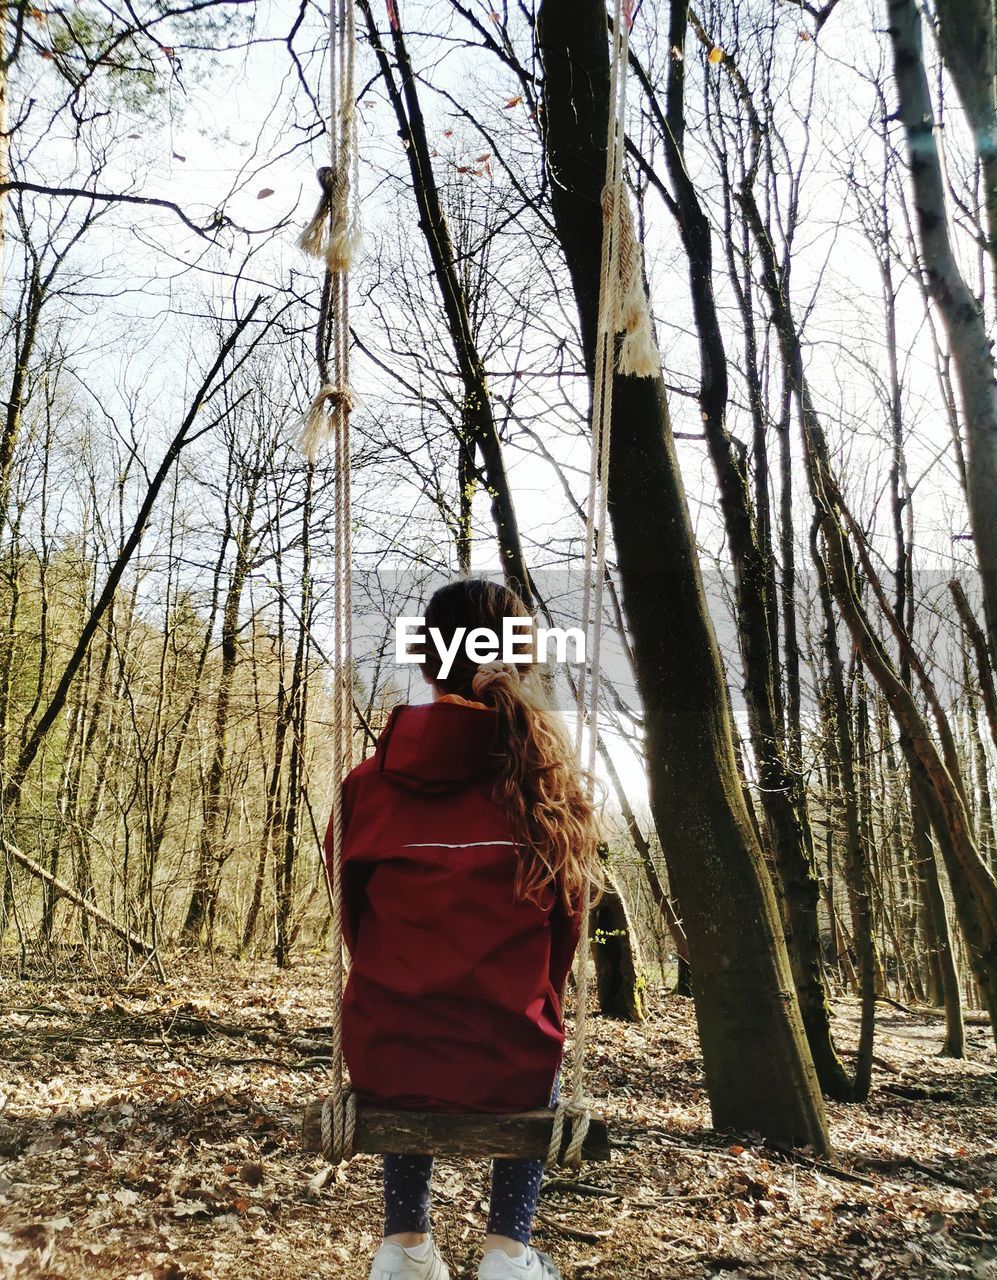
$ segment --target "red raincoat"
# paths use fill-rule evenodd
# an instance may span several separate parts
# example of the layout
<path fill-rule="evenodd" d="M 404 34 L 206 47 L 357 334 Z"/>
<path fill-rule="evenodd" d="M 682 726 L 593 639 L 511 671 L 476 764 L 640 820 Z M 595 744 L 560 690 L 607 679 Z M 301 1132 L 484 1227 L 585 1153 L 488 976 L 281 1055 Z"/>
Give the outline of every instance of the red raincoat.
<path fill-rule="evenodd" d="M 543 907 L 515 898 L 516 851 L 509 824 L 493 800 L 495 713 L 482 705 L 449 698 L 430 705 L 395 707 L 371 757 L 351 772 L 344 784 L 344 935 L 353 960 L 342 1007 L 344 1052 L 354 1087 L 365 1101 L 390 1107 L 444 1111 L 513 1111 L 546 1106 L 561 1061 L 564 1033 L 560 999 L 579 936 L 579 922 L 551 894 Z"/>

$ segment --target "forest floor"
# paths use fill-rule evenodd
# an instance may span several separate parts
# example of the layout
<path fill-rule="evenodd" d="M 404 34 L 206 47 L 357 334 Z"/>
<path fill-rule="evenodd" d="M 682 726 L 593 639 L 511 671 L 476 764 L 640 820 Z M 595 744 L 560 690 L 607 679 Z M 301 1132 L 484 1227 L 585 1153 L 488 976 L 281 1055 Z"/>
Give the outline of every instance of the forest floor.
<path fill-rule="evenodd" d="M 81 971 L 23 981 L 0 973 L 0 1275 L 18 1280 L 335 1280 L 363 1280 L 380 1232 L 380 1164 L 365 1156 L 328 1177 L 319 1158 L 301 1153 L 297 1132 L 304 1101 L 322 1091 L 323 1069 L 304 1065 L 329 1018 L 323 963 L 303 962 L 283 974 L 266 965 L 205 964 L 178 964 L 166 985 L 149 978 L 113 984 Z M 592 1087 L 603 1101 L 615 1146 L 612 1161 L 546 1181 L 535 1240 L 558 1260 L 566 1280 L 640 1280 L 712 1277 L 908 1277 L 958 1275 L 997 1280 L 997 1077 L 988 1028 L 970 1026 L 967 1061 L 939 1059 L 942 1023 L 881 1004 L 873 1091 L 867 1106 L 830 1105 L 834 1164 L 768 1150 L 752 1135 L 720 1136 L 710 1131 L 691 1001 L 652 990 L 648 1022 L 640 1027 L 594 1018 L 591 1052 Z M 486 1165 L 439 1162 L 434 1193 L 435 1233 L 455 1279 L 473 1276 L 487 1193 Z M 846 1053 L 854 1047 L 858 1008 L 844 1000 L 835 1005 L 836 1037 Z"/>

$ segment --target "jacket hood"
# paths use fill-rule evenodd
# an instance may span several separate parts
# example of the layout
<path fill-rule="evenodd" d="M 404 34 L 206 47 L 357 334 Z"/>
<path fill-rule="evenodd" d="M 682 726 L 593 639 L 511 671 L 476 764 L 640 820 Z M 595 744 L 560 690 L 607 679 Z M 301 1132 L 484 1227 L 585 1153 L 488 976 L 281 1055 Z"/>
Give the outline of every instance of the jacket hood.
<path fill-rule="evenodd" d="M 410 791 L 439 794 L 455 789 L 495 770 L 495 761 L 493 753 L 497 719 L 494 709 L 461 701 L 445 700 L 426 705 L 395 707 L 378 742 L 376 756 L 380 771 L 398 785 Z"/>

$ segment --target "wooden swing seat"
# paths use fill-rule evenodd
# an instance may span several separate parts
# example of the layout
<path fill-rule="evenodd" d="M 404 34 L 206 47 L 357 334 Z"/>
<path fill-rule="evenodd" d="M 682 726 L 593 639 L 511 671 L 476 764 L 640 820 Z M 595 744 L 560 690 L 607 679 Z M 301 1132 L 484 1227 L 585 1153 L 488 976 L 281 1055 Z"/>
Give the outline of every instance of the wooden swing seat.
<path fill-rule="evenodd" d="M 502 1114 L 413 1112 L 370 1107 L 358 1103 L 354 1145 L 354 1152 L 368 1154 L 408 1154 L 468 1157 L 483 1159 L 506 1158 L 546 1159 L 552 1134 L 553 1113 L 548 1109 Z M 610 1141 L 605 1121 L 592 1115 L 583 1148 L 583 1158 L 590 1161 L 610 1160 Z M 321 1119 L 323 1100 L 319 1099 L 307 1104 L 302 1125 L 302 1146 L 306 1152 L 322 1152 Z M 566 1151 L 570 1136 L 570 1125 L 566 1123 L 561 1155 Z"/>
<path fill-rule="evenodd" d="M 599 288 L 599 320 L 595 359 L 597 391 L 593 404 L 585 563 L 586 584 L 584 632 L 596 636 L 588 694 L 588 723 L 595 730 L 599 721 L 599 646 L 607 523 L 608 468 L 614 370 L 643 377 L 660 375 L 661 364 L 639 265 L 639 254 L 628 205 L 623 162 L 625 150 L 625 81 L 632 16 L 625 0 L 616 0 L 611 82 L 615 95 L 608 114 L 606 185 L 612 199 L 602 201 L 603 255 Z M 338 780 L 351 768 L 353 755 L 350 626 L 350 406 L 349 381 L 348 254 L 338 260 L 333 273 L 343 288 L 326 291 L 318 328 L 317 353 L 322 386 L 309 411 L 305 440 L 311 462 L 321 442 L 332 440 L 336 465 L 335 542 L 335 620 L 337 695 L 333 700 L 334 775 Z M 379 1155 L 398 1154 L 548 1160 L 555 1121 L 550 1108 L 507 1114 L 416 1112 L 357 1105 L 351 1145 L 354 1152 Z M 330 173 L 349 175 L 356 148 L 353 77 L 355 37 L 353 5 L 345 5 L 342 30 L 333 13 L 330 19 L 330 67 L 340 58 L 342 74 L 333 76 Z M 327 184 L 323 181 L 323 199 L 302 240 L 303 247 L 326 259 L 334 242 L 351 242 L 358 227 L 347 181 Z M 338 1027 L 343 995 L 342 936 L 342 820 L 332 824 L 331 895 L 335 984 L 333 994 Z M 584 954 L 579 973 L 571 1096 L 587 1100 L 583 1077 L 586 1027 L 587 965 Z M 580 1157 L 594 1161 L 609 1161 L 611 1149 L 605 1120 L 590 1115 Z M 302 1125 L 302 1146 L 307 1152 L 323 1153 L 323 1098 L 307 1104 Z M 577 687 L 576 745 L 580 755 L 586 714 L 584 680 Z M 573 1125 L 565 1115 L 559 1156 L 562 1162 L 571 1146 Z M 595 773 L 597 732 L 588 733 L 588 774 Z M 588 939 L 590 893 L 584 893 L 580 937 Z M 343 1085 L 341 1037 L 332 1064 L 337 1085 Z M 640 305 L 629 305 L 626 326 L 616 323 L 622 302 L 635 296 Z M 325 358 L 331 318 L 331 361 Z M 342 819 L 341 791 L 333 815 Z M 616 340 L 621 332 L 625 337 L 617 359 Z M 335 1122 L 341 1131 L 344 1114 L 340 1109 Z"/>

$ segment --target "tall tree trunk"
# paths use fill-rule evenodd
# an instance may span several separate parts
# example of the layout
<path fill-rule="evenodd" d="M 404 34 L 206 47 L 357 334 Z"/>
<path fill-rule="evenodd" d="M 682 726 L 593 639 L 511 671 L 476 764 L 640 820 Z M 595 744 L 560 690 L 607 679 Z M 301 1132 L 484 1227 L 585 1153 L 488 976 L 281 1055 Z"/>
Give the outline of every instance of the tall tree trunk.
<path fill-rule="evenodd" d="M 403 140 L 423 232 L 441 297 L 464 394 L 463 399 L 458 474 L 465 477 L 470 460 L 466 453 L 476 450 L 482 459 L 482 477 L 491 496 L 493 521 L 505 580 L 529 606 L 533 601 L 530 578 L 506 475 L 504 459 L 484 364 L 474 337 L 466 293 L 459 274 L 452 238 L 436 181 L 417 86 L 397 12 L 391 26 L 391 37 L 398 73 L 397 80 L 375 22 L 369 0 L 358 0 L 382 79 Z"/>
<path fill-rule="evenodd" d="M 604 1015 L 631 1022 L 642 1022 L 646 1013 L 645 996 L 646 984 L 636 940 L 637 936 L 621 893 L 610 878 L 607 890 L 592 912 L 592 954 L 595 963 L 596 985 L 600 1010 Z"/>
<path fill-rule="evenodd" d="M 300 609 L 298 613 L 298 632 L 288 699 L 291 710 L 291 743 L 286 800 L 282 828 L 282 847 L 277 864 L 276 938 L 275 955 L 278 966 L 283 968 L 290 960 L 294 880 L 299 819 L 303 795 L 307 724 L 308 688 L 308 632 L 312 609 L 312 579 L 310 531 L 314 477 L 314 469 L 309 466 L 301 520 L 301 536 L 302 552 Z"/>
<path fill-rule="evenodd" d="M 785 938 L 807 1037 L 822 1089 L 836 1098 L 849 1099 L 852 1086 L 833 1045 L 824 979 L 818 920 L 819 886 L 815 870 L 813 845 L 801 770 L 789 761 L 777 692 L 778 655 L 769 597 L 775 580 L 770 542 L 766 535 L 768 500 L 765 494 L 761 526 L 752 505 L 746 458 L 726 427 L 727 361 L 712 282 L 712 231 L 685 166 L 684 58 L 670 58 L 667 109 L 663 119 L 650 83 L 640 67 L 636 68 L 657 118 L 675 196 L 673 206 L 689 262 L 691 296 L 699 341 L 701 378 L 699 398 L 704 429 L 717 481 L 734 574 L 738 626 L 751 738 L 759 774 L 759 792 L 783 895 Z M 670 48 L 684 50 L 688 23 L 688 0 L 671 0 Z M 760 405 L 756 417 L 756 434 L 764 430 Z"/>
<path fill-rule="evenodd" d="M 944 716 L 935 699 L 935 717 L 942 740 L 941 753 L 911 693 L 897 673 L 884 644 L 872 626 L 856 588 L 854 566 L 846 528 L 853 533 L 860 556 L 864 548 L 833 474 L 827 441 L 805 375 L 801 343 L 789 301 L 782 288 L 775 256 L 753 197 L 746 193 L 741 198 L 761 257 L 763 281 L 770 303 L 784 361 L 799 407 L 808 480 L 820 523 L 829 584 L 858 652 L 886 698 L 900 731 L 900 744 L 911 772 L 919 774 L 918 784 L 947 868 L 961 926 L 997 1038 L 997 882 L 980 856 L 965 806 L 960 777 Z M 880 591 L 878 598 L 884 616 L 891 618 L 898 640 L 903 644 L 905 633 Z M 862 566 L 871 583 L 876 576 L 867 555 Z"/>
<path fill-rule="evenodd" d="M 997 691 L 994 680 L 994 666 L 987 651 L 986 638 L 973 613 L 961 583 L 955 579 L 949 581 L 949 588 L 967 636 L 972 646 L 976 665 L 976 675 L 989 728 L 995 750 L 997 750 Z"/>
<path fill-rule="evenodd" d="M 858 964 L 861 1005 L 860 1030 L 852 1092 L 854 1101 L 865 1102 L 870 1089 L 875 1027 L 876 977 L 877 963 L 869 849 L 860 823 L 854 747 L 843 668 L 837 637 L 837 625 L 825 566 L 819 550 L 815 525 L 811 541 L 812 556 L 816 568 L 824 623 L 823 635 L 832 707 L 836 764 L 840 780 L 840 802 L 843 809 L 845 833 L 845 866 L 853 909 L 853 943 Z"/>
<path fill-rule="evenodd" d="M 967 443 L 966 489 L 971 527 L 980 570 L 991 657 L 997 662 L 997 418 L 997 380 L 993 350 L 983 312 L 962 276 L 951 245 L 944 177 L 929 86 L 923 58 L 921 15 L 916 0 L 888 0 L 889 23 L 899 104 L 899 117 L 905 131 L 923 266 L 928 292 L 939 308 L 948 337 L 960 389 Z M 977 37 L 990 47 L 989 84 L 990 106 L 987 180 L 992 181 L 997 171 L 997 159 L 993 104 L 993 8 L 983 0 L 961 0 L 945 10 L 953 15 L 958 7 L 958 24 L 967 24 L 972 11 L 984 18 Z"/>
<path fill-rule="evenodd" d="M 922 786 L 916 773 L 912 772 L 910 781 L 911 801 L 911 821 L 915 853 L 927 919 L 927 933 L 934 951 L 946 1021 L 946 1034 L 942 1052 L 945 1056 L 963 1058 L 965 1044 L 961 988 L 939 871 Z"/>
<path fill-rule="evenodd" d="M 221 648 L 221 666 L 216 699 L 212 753 L 205 790 L 204 817 L 199 838 L 197 867 L 194 886 L 182 928 L 182 936 L 192 939 L 197 937 L 206 923 L 213 917 L 221 871 L 226 858 L 224 835 L 224 788 L 228 748 L 230 698 L 238 660 L 238 635 L 242 597 L 251 565 L 253 530 L 259 473 L 253 470 L 241 495 L 244 503 L 235 540 L 236 552 L 222 615 Z M 234 500 L 232 485 L 233 475 L 230 471 L 230 489 L 225 499 L 228 504 Z"/>
<path fill-rule="evenodd" d="M 796 997 L 772 887 L 740 790 L 719 655 L 704 596 L 692 530 L 672 436 L 663 380 L 615 378 L 608 504 L 644 710 L 651 804 L 672 883 L 684 908 L 701 1045 L 714 1123 L 718 1128 L 753 1129 L 770 1138 L 828 1149 L 826 1119 Z M 545 75 L 544 114 L 546 153 L 555 226 L 565 253 L 579 311 L 586 363 L 591 378 L 594 369 L 602 234 L 601 195 L 605 171 L 609 89 L 609 65 L 605 10 L 601 0 L 542 0 L 538 22 L 539 51 Z"/>
<path fill-rule="evenodd" d="M 970 124 L 983 179 L 985 213 L 996 303 L 997 299 L 997 29 L 997 20 L 993 0 L 936 0 L 939 45 L 943 60 L 951 75 Z"/>
<path fill-rule="evenodd" d="M 247 952 L 254 938 L 262 905 L 267 870 L 271 856 L 276 860 L 279 856 L 279 834 L 285 747 L 292 709 L 284 676 L 284 613 L 281 557 L 278 553 L 275 565 L 278 582 L 278 653 L 276 703 L 273 736 L 273 757 L 266 791 L 265 808 L 252 895 L 243 929 L 241 946 L 243 952 Z M 259 716 L 259 696 L 257 692 L 257 716 Z"/>

